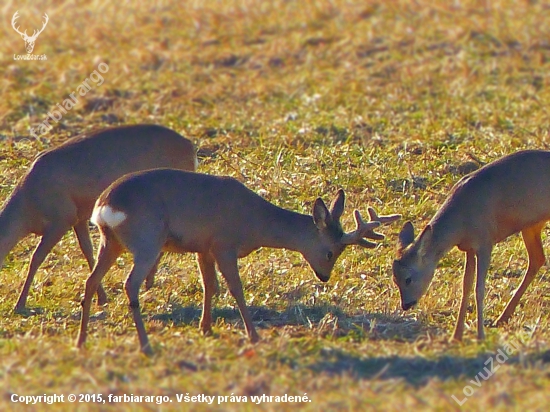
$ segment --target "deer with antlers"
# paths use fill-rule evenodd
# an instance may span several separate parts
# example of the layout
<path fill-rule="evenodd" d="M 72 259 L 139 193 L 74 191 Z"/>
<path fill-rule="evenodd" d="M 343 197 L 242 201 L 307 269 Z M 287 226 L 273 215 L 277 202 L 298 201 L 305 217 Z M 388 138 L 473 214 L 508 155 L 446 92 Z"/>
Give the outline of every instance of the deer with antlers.
<path fill-rule="evenodd" d="M 329 210 L 320 197 L 314 202 L 312 215 L 306 215 L 280 208 L 267 201 L 233 178 L 215 176 L 169 169 L 158 169 L 123 177 L 106 189 L 96 202 L 91 221 L 99 227 L 100 239 L 96 265 L 86 283 L 80 330 L 76 346 L 81 347 L 86 340 L 92 297 L 106 272 L 125 249 L 133 255 L 134 264 L 125 284 L 125 290 L 137 330 L 141 351 L 150 355 L 151 350 L 141 315 L 138 293 L 141 284 L 156 263 L 162 251 L 197 253 L 204 291 L 200 329 L 205 334 L 211 333 L 211 301 L 218 288 L 216 265 L 227 282 L 229 290 L 236 301 L 249 338 L 253 342 L 260 340 L 246 306 L 237 263 L 238 259 L 261 247 L 285 248 L 301 252 L 319 279 L 324 282 L 328 281 L 334 264 L 347 245 L 355 244 L 371 249 L 377 245 L 365 238 L 380 240 L 384 236 L 373 231 L 377 226 L 398 220 L 401 215 L 377 216 L 375 209 L 368 208 L 372 221 L 364 223 L 359 212 L 355 211 L 357 230 L 345 234 L 339 221 L 344 209 L 345 195 L 343 189 L 338 192 Z"/>
<path fill-rule="evenodd" d="M 11 23 L 13 28 L 17 33 L 21 35 L 25 43 L 25 47 L 28 54 L 32 53 L 34 48 L 36 39 L 42 32 L 45 28 L 49 20 L 48 14 L 44 13 L 44 20 L 42 28 L 39 30 L 34 30 L 32 36 L 28 36 L 26 30 L 24 32 L 20 32 L 19 27 L 16 27 L 16 21 L 19 16 L 17 10 L 16 13 L 13 15 Z"/>

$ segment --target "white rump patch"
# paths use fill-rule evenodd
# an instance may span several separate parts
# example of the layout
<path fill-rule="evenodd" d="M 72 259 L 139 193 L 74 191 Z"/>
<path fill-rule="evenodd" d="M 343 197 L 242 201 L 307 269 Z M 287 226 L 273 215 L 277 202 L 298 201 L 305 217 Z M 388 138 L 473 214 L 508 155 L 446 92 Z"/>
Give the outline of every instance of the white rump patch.
<path fill-rule="evenodd" d="M 115 210 L 111 206 L 108 205 L 96 206 L 93 211 L 90 221 L 97 226 L 106 225 L 111 228 L 115 228 L 116 227 L 126 220 L 127 216 L 125 212 Z"/>

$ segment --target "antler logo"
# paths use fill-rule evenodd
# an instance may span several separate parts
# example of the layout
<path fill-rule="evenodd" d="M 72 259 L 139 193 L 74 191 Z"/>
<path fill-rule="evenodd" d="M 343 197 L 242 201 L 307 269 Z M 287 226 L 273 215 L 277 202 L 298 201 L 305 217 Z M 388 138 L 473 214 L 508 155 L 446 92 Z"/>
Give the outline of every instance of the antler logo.
<path fill-rule="evenodd" d="M 22 33 L 16 25 L 16 21 L 19 16 L 17 11 L 13 16 L 11 21 L 13 29 L 22 37 L 25 42 L 25 47 L 28 54 L 32 53 L 34 48 L 36 39 L 45 28 L 49 20 L 48 14 L 44 13 L 44 20 L 42 28 L 38 31 L 34 30 L 32 36 L 27 36 L 26 30 Z"/>

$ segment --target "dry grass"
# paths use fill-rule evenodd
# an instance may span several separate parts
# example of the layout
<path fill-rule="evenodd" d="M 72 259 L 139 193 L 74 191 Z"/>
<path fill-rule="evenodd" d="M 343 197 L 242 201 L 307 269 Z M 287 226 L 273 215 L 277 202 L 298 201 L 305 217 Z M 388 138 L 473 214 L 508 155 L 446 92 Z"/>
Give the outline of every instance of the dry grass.
<path fill-rule="evenodd" d="M 5 199 L 37 153 L 89 128 L 122 123 L 153 122 L 169 126 L 192 138 L 200 149 L 201 172 L 233 175 L 280 206 L 307 212 L 318 195 L 329 200 L 340 186 L 349 194 L 344 224 L 352 226 L 351 209 L 373 205 L 382 213 L 400 212 L 421 227 L 433 215 L 454 182 L 477 160 L 488 162 L 520 148 L 547 148 L 549 120 L 549 6 L 541 1 L 247 1 L 165 1 L 154 5 L 98 1 L 10 2 L 1 9 L 2 68 L 0 111 L 0 192 Z M 216 303 L 215 337 L 201 337 L 197 330 L 202 292 L 192 256 L 168 256 L 161 266 L 155 287 L 140 297 L 155 356 L 148 359 L 137 353 L 137 339 L 121 285 L 131 263 L 127 256 L 105 278 L 110 303 L 97 314 L 85 351 L 74 350 L 86 264 L 73 235 L 68 233 L 39 271 L 29 302 L 34 314 L 25 318 L 11 313 L 35 239 L 29 237 L 12 251 L 0 276 L 0 405 L 14 410 L 9 396 L 71 393 L 157 395 L 172 396 L 172 404 L 124 404 L 130 410 L 164 410 L 184 407 L 193 410 L 349 410 L 460 409 L 450 396 L 463 397 L 462 392 L 501 344 L 522 340 L 521 348 L 462 407 L 471 410 L 545 410 L 549 391 L 548 269 L 544 266 L 508 327 L 488 330 L 487 342 L 476 343 L 474 313 L 469 314 L 464 344 L 447 344 L 458 309 L 462 256 L 455 250 L 443 259 L 429 292 L 415 311 L 403 315 L 390 274 L 398 225 L 383 229 L 388 236 L 374 252 L 351 248 L 343 254 L 328 284 L 318 283 L 300 256 L 288 251 L 262 250 L 239 262 L 246 295 L 263 339 L 257 346 L 248 345 L 234 302 L 224 285 Z M 486 297 L 486 318 L 495 319 L 502 310 L 527 263 L 520 237 L 512 237 L 494 250 Z M 103 84 L 95 88 L 47 134 L 38 140 L 29 138 L 29 126 L 36 126 L 102 62 L 110 65 Z M 220 395 L 308 395 L 313 402 L 296 405 L 228 403 L 221 405 L 177 404 L 177 393 Z M 48 61 L 13 61 L 13 54 L 24 54 L 24 43 L 8 24 L 17 9 L 22 29 L 39 27 L 41 13 L 48 12 L 51 22 L 37 40 L 34 53 L 47 55 Z M 79 410 L 104 410 L 106 405 L 78 404 Z M 31 410 L 50 410 L 47 405 L 34 405 Z M 76 405 L 64 403 L 60 409 L 74 410 Z"/>

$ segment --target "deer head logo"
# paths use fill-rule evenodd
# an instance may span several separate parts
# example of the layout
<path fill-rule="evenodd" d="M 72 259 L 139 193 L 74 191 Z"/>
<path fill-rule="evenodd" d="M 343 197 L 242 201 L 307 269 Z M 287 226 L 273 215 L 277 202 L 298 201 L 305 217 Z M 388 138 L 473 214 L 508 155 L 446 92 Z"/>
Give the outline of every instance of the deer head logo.
<path fill-rule="evenodd" d="M 16 21 L 19 16 L 17 11 L 13 16 L 11 21 L 13 29 L 22 37 L 25 42 L 25 47 L 28 54 L 32 53 L 35 45 L 35 42 L 40 33 L 44 30 L 49 20 L 48 16 L 45 12 L 44 16 L 44 20 L 42 28 L 38 31 L 34 30 L 32 36 L 27 36 L 26 30 L 22 33 L 16 25 Z"/>

